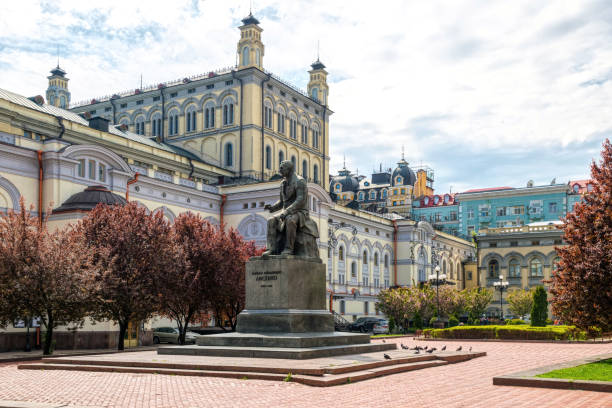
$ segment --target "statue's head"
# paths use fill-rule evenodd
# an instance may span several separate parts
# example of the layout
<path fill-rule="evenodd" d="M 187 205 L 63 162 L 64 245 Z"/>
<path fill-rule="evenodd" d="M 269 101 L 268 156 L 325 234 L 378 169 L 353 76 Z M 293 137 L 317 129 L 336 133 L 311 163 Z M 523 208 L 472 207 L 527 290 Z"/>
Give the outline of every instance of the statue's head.
<path fill-rule="evenodd" d="M 281 162 L 279 170 L 282 176 L 286 178 L 290 176 L 291 176 L 294 171 L 294 166 L 292 161 L 290 161 L 286 160 L 286 161 Z"/>

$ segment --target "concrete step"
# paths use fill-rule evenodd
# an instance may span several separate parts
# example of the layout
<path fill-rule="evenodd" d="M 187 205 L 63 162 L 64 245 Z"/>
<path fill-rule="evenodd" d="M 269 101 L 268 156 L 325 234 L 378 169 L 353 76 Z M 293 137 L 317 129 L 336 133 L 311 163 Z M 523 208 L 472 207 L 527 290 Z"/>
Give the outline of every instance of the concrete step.
<path fill-rule="evenodd" d="M 396 343 L 371 343 L 369 344 L 356 344 L 332 346 L 320 347 L 287 348 L 279 347 L 246 347 L 224 346 L 174 346 L 160 347 L 157 351 L 159 355 L 183 355 L 206 356 L 240 357 L 261 358 L 290 359 L 309 359 L 354 354 L 359 354 L 377 352 L 397 349 Z"/>
<path fill-rule="evenodd" d="M 18 366 L 19 369 L 40 370 L 57 370 L 99 372 L 106 372 L 172 375 L 227 378 L 284 381 L 290 381 L 312 386 L 318 386 L 323 387 L 339 385 L 397 373 L 444 365 L 449 362 L 435 359 L 430 360 L 398 364 L 394 360 L 388 361 L 386 365 L 368 369 L 361 369 L 357 371 L 337 374 L 312 375 L 300 374 L 282 374 L 267 372 L 237 371 L 204 370 L 190 369 L 176 369 L 157 367 L 139 367 L 102 365 L 98 364 L 93 365 L 85 364 L 60 364 L 49 361 L 45 363 L 25 364 Z"/>

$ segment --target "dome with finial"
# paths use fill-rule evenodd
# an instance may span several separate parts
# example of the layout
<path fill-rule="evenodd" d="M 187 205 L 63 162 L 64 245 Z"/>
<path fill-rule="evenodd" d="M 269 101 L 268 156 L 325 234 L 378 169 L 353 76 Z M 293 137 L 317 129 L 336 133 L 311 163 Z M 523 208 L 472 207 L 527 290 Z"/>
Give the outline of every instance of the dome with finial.
<path fill-rule="evenodd" d="M 402 151 L 402 158 L 398 163 L 398 167 L 396 167 L 392 174 L 391 179 L 392 186 L 401 185 L 410 185 L 414 186 L 417 178 L 413 170 L 408 166 L 408 162 L 404 158 L 403 148 Z"/>
<path fill-rule="evenodd" d="M 311 66 L 313 70 L 317 70 L 324 69 L 326 68 L 324 64 L 317 58 L 317 62 L 316 60 Z"/>
<path fill-rule="evenodd" d="M 352 175 L 351 172 L 344 167 L 343 169 L 338 172 L 338 175 L 332 178 L 330 184 L 330 191 L 334 193 L 347 192 L 356 192 L 359 188 L 359 182 L 358 178 Z"/>
<path fill-rule="evenodd" d="M 261 23 L 253 16 L 251 12 L 250 12 L 248 16 L 241 20 L 244 25 L 254 24 L 257 25 Z"/>
<path fill-rule="evenodd" d="M 59 67 L 59 63 L 55 68 L 50 71 L 51 73 L 52 74 L 58 76 L 63 77 L 66 75 L 66 71 L 65 71 Z"/>

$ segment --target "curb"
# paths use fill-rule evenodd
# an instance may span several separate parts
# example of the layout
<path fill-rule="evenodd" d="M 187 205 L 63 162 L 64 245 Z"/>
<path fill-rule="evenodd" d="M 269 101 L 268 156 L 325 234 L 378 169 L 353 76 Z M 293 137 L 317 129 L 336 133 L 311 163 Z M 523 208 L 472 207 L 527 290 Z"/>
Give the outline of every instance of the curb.
<path fill-rule="evenodd" d="M 50 358 L 93 355 L 102 354 L 110 354 L 130 352 L 152 351 L 157 350 L 157 347 L 142 346 L 136 349 L 127 349 L 122 351 L 116 350 L 100 350 L 96 351 L 90 350 L 84 350 L 81 352 L 77 351 L 73 352 L 66 352 L 69 350 L 59 351 L 49 356 L 45 356 L 41 354 L 29 355 L 21 355 L 13 357 L 9 357 L 3 358 L 0 352 L 0 363 L 5 363 L 27 361 L 35 361 Z M 0 402 L 0 408 L 4 408 L 4 406 Z"/>
<path fill-rule="evenodd" d="M 542 343 L 565 344 L 608 344 L 612 343 L 612 339 L 603 340 L 599 341 L 590 341 L 568 340 L 533 340 L 511 339 L 474 339 L 452 338 L 436 338 L 414 337 L 414 341 L 443 341 L 447 342 L 451 341 L 466 342 L 500 342 L 523 343 Z"/>

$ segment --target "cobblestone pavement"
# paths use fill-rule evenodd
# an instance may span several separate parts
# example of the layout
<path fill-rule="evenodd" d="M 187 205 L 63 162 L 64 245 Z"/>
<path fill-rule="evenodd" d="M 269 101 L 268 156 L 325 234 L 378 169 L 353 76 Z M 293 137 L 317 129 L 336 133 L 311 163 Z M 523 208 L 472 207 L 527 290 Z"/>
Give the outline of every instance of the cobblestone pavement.
<path fill-rule="evenodd" d="M 612 352 L 612 344 L 499 343 L 495 342 L 432 342 L 438 349 L 445 343 L 450 350 L 461 345 L 465 348 L 473 347 L 474 351 L 486 351 L 489 355 L 466 362 L 392 375 L 356 383 L 326 388 L 317 388 L 298 384 L 267 381 L 138 374 L 18 370 L 15 363 L 0 364 L 0 400 L 7 400 L 61 403 L 82 407 L 340 407 L 348 406 L 363 407 L 482 407 L 486 408 L 509 407 L 557 407 L 612 408 L 612 394 L 595 392 L 492 386 L 492 377 L 546 365 L 568 361 L 594 355 Z M 405 338 L 389 340 L 410 345 L 428 343 Z"/>

